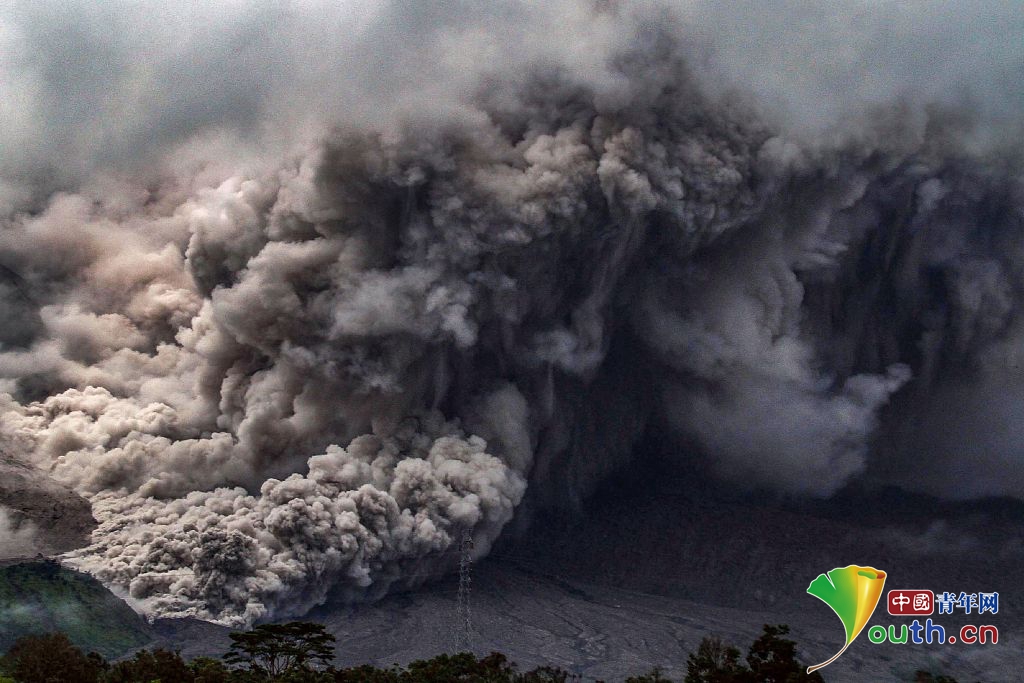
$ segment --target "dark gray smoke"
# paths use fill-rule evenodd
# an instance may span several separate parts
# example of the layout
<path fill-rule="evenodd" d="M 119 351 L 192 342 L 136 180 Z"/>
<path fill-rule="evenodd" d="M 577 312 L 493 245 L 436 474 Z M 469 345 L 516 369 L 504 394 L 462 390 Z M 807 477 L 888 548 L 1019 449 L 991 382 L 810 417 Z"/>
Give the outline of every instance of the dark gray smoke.
<path fill-rule="evenodd" d="M 551 3 L 540 7 L 359 7 L 302 14 L 283 6 L 239 17 L 218 9 L 144 19 L 136 33 L 112 30 L 140 17 L 112 9 L 20 8 L 1 23 L 6 75 L 21 94 L 18 124 L 4 132 L 4 213 L 0 242 L 1 448 L 89 499 L 99 524 L 90 545 L 66 557 L 161 615 L 189 615 L 234 624 L 306 611 L 334 588 L 361 599 L 444 568 L 448 549 L 467 531 L 484 554 L 528 493 L 537 505 L 578 500 L 631 461 L 633 444 L 645 428 L 667 429 L 724 481 L 791 494 L 828 496 L 856 478 L 880 479 L 956 497 L 1024 494 L 1014 432 L 1024 385 L 1017 361 L 1024 276 L 1024 204 L 1017 74 L 1019 9 L 1002 18 L 991 41 L 923 87 L 931 62 L 901 62 L 874 42 L 884 26 L 895 41 L 925 27 L 939 37 L 951 26 L 986 27 L 990 18 L 938 7 L 934 26 L 902 11 L 810 17 L 785 5 L 765 23 L 736 25 L 736 16 L 615 3 Z M 790 42 L 820 73 L 780 48 L 806 22 L 835 29 Z M 773 46 L 756 66 L 745 60 L 760 51 L 755 28 Z M 188 28 L 185 48 L 171 51 L 169 30 Z M 67 40 L 69 53 L 35 49 Z"/>

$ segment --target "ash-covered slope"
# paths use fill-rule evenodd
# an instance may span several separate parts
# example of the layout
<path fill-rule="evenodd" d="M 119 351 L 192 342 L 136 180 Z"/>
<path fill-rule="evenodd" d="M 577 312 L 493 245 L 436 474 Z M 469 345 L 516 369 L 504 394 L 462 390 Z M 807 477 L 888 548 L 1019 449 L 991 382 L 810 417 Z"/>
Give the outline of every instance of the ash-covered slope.
<path fill-rule="evenodd" d="M 584 680 L 620 681 L 656 666 L 675 681 L 684 679 L 686 658 L 706 635 L 716 635 L 745 649 L 767 623 L 788 623 L 803 662 L 821 661 L 832 655 L 842 641 L 842 625 L 826 607 L 803 603 L 766 608 L 725 607 L 591 583 L 570 574 L 554 574 L 530 564 L 488 559 L 474 568 L 471 606 L 473 630 L 472 648 L 478 655 L 498 650 L 525 668 L 552 664 L 583 675 Z M 456 614 L 457 582 L 451 577 L 407 593 L 392 594 L 372 606 L 333 601 L 315 610 L 308 618 L 325 623 L 337 639 L 336 664 L 342 667 L 370 663 L 383 667 L 452 652 L 460 622 Z M 918 668 L 956 676 L 958 680 L 997 683 L 1014 680 L 1020 665 L 1020 638 L 1007 628 L 999 646 L 988 648 L 911 648 L 893 645 L 871 646 L 863 637 L 834 664 L 821 672 L 829 683 L 907 683 Z M 185 656 L 220 655 L 230 646 L 226 628 L 191 621 L 165 620 L 156 627 L 162 632 L 153 645 L 180 649 Z M 888 616 L 880 615 L 872 623 L 890 624 Z"/>
<path fill-rule="evenodd" d="M 619 496 L 603 496 L 579 516 L 539 515 L 528 534 L 495 550 L 494 558 L 506 558 L 584 581 L 731 607 L 772 610 L 795 602 L 810 610 L 815 606 L 805 601 L 804 592 L 813 577 L 834 567 L 857 563 L 882 568 L 889 574 L 887 588 L 924 587 L 937 591 L 1001 591 L 1001 619 L 1015 621 L 1024 615 L 1024 602 L 1016 588 L 1024 580 L 1021 505 L 1010 501 L 993 501 L 988 504 L 953 505 L 895 490 L 849 493 L 834 501 L 812 505 L 745 499 L 720 499 L 689 488 L 672 490 L 648 488 Z"/>
<path fill-rule="evenodd" d="M 1015 680 L 1024 661 L 1019 634 L 1024 621 L 1024 605 L 1016 589 L 1022 580 L 1024 509 L 1015 501 L 994 500 L 979 504 L 951 504 L 897 490 L 846 490 L 832 501 L 809 504 L 723 491 L 694 470 L 681 472 L 655 459 L 643 475 L 618 478 L 614 490 L 602 489 L 579 512 L 551 511 L 536 516 L 527 532 L 500 544 L 473 572 L 471 607 L 477 652 L 500 650 L 524 665 L 554 664 L 595 679 L 618 680 L 658 665 L 676 681 L 685 677 L 685 659 L 705 635 L 716 635 L 745 648 L 766 623 L 787 623 L 806 663 L 826 661 L 843 643 L 843 625 L 825 605 L 806 593 L 807 585 L 821 572 L 854 563 L 876 566 L 888 572 L 887 588 L 929 588 L 936 591 L 1000 591 L 999 614 L 937 616 L 935 621 L 949 629 L 966 624 L 993 623 L 1001 630 L 998 645 L 899 646 L 870 644 L 864 634 L 838 661 L 821 672 L 827 682 L 840 683 L 910 681 L 918 668 L 954 676 L 959 680 L 993 682 Z M 340 662 L 403 662 L 451 649 L 458 626 L 455 602 L 457 583 L 451 576 L 413 592 L 391 596 L 374 605 L 350 607 L 336 601 L 314 611 L 311 617 L 326 621 L 338 637 Z M 903 623 L 880 605 L 869 623 L 885 625 Z"/>
<path fill-rule="evenodd" d="M 473 649 L 480 654 L 499 650 L 524 667 L 555 665 L 580 674 L 587 680 L 619 681 L 657 666 L 676 682 L 685 678 L 687 657 L 705 636 L 717 635 L 745 650 L 766 623 L 787 623 L 799 647 L 799 658 L 808 663 L 827 660 L 843 642 L 842 624 L 825 606 L 799 605 L 765 609 L 731 608 L 589 583 L 571 575 L 558 575 L 488 560 L 475 570 L 471 603 L 474 630 Z M 326 621 L 338 640 L 339 663 L 375 662 L 379 665 L 409 661 L 452 650 L 452 640 L 457 627 L 454 580 L 411 593 L 391 596 L 375 606 L 339 606 L 336 612 L 325 606 L 313 614 Z M 912 648 L 896 645 L 871 645 L 864 637 L 821 675 L 830 683 L 907 683 L 918 668 L 948 674 L 960 680 L 993 683 L 1015 680 L 1021 665 L 1021 641 L 1014 628 L 1001 629 L 1001 645 L 987 648 Z M 871 623 L 890 624 L 892 618 L 881 614 Z"/>
<path fill-rule="evenodd" d="M 87 542 L 89 533 L 95 526 L 90 504 L 72 490 L 58 483 L 33 466 L 16 460 L 0 451 L 0 560 L 5 559 L 58 553 L 80 547 Z"/>
<path fill-rule="evenodd" d="M 646 440 L 637 457 L 647 457 L 647 468 L 636 468 L 601 489 L 575 513 L 555 509 L 537 514 L 525 532 L 498 545 L 488 559 L 562 584 L 569 596 L 587 595 L 589 600 L 622 605 L 622 611 L 608 614 L 607 637 L 623 639 L 617 658 L 662 664 L 652 654 L 660 649 L 645 634 L 665 629 L 664 615 L 644 611 L 640 606 L 653 603 L 689 620 L 703 636 L 715 631 L 744 640 L 764 621 L 789 623 L 808 663 L 826 660 L 842 643 L 843 626 L 828 607 L 806 593 L 808 585 L 820 573 L 852 563 L 873 566 L 887 571 L 886 589 L 924 588 L 939 592 L 1000 592 L 999 614 L 967 615 L 961 610 L 934 619 L 948 630 L 967 624 L 995 624 L 1001 633 L 998 645 L 875 646 L 863 634 L 855 647 L 822 673 L 828 681 L 908 680 L 917 668 L 950 674 L 963 681 L 1013 681 L 1024 662 L 1017 635 L 1024 624 L 1024 602 L 1017 588 L 1024 579 L 1024 505 L 1006 498 L 955 504 L 893 488 L 850 487 L 828 501 L 789 500 L 770 494 L 747 494 L 718 486 L 695 467 L 681 468 L 661 450 L 664 445 Z M 869 624 L 906 623 L 906 619 L 889 616 L 881 603 Z"/>

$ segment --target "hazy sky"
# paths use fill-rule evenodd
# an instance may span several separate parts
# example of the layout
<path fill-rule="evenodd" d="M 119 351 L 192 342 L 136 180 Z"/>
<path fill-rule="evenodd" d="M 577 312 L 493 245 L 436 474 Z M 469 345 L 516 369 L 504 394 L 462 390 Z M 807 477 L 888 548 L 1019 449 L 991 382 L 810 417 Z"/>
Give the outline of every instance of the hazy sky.
<path fill-rule="evenodd" d="M 290 140 L 310 126 L 357 121 L 384 126 L 405 115 L 469 115 L 464 102 L 481 75 L 547 59 L 611 94 L 622 86 L 607 70 L 608 60 L 636 35 L 637 26 L 680 23 L 679 34 L 694 50 L 698 73 L 710 85 L 756 94 L 784 127 L 818 130 L 871 105 L 903 97 L 914 103 L 970 101 L 970 109 L 996 122 L 1017 125 L 1024 110 L 1024 90 L 1019 75 L 1024 67 L 1024 9 L 1019 2 L 791 2 L 669 3 L 595 2 L 519 3 L 431 2 L 401 3 L 349 0 L 342 2 L 171 3 L 147 2 L 15 2 L 0 7 L 0 79 L 5 85 L 0 111 L 0 172 L 11 194 L 33 174 L 67 183 L 100 164 L 138 165 L 196 134 L 220 130 L 261 147 Z"/>

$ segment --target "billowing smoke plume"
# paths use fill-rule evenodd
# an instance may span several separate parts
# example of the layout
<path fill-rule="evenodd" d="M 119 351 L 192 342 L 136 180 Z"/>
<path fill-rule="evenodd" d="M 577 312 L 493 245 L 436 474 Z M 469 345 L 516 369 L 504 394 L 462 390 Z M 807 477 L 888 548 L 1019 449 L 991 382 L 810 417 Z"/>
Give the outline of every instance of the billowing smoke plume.
<path fill-rule="evenodd" d="M 110 45 L 88 31 L 126 20 L 109 10 L 23 12 L 1 26 L 11 80 L 25 96 L 2 186 L 0 380 L 0 450 L 88 498 L 99 524 L 89 543 L 66 560 L 127 591 L 156 615 L 191 615 L 232 624 L 303 612 L 334 590 L 361 599 L 445 569 L 463 532 L 485 553 L 527 495 L 537 506 L 576 501 L 633 459 L 632 446 L 645 429 L 664 429 L 680 438 L 680 458 L 701 458 L 722 480 L 794 494 L 829 495 L 857 477 L 882 478 L 955 496 L 1024 493 L 1015 443 L 996 435 L 968 469 L 953 453 L 913 453 L 940 426 L 968 436 L 988 424 L 989 404 L 1024 398 L 1024 377 L 1017 368 L 1024 273 L 1024 185 L 1010 95 L 977 107 L 969 101 L 1003 85 L 999 49 L 970 58 L 989 75 L 970 84 L 954 70 L 944 92 L 912 89 L 900 69 L 873 71 L 878 87 L 802 106 L 784 73 L 774 94 L 751 87 L 750 67 L 703 30 L 717 26 L 726 46 L 751 38 L 723 17 L 608 2 L 458 11 L 384 7 L 300 17 L 284 7 L 246 17 L 165 17 L 197 27 L 185 52 L 204 64 L 206 42 L 244 77 L 240 84 L 159 52 L 167 38 L 143 20 L 147 68 L 129 73 L 132 39 L 115 30 Z M 108 48 L 65 57 L 72 74 L 32 51 L 56 25 L 75 25 L 74 40 Z M 49 99 L 70 105 L 62 114 L 32 118 L 33 106 Z M 849 64 L 856 44 L 837 39 L 807 52 L 846 48 Z M 120 123 L 106 115 L 132 109 L 138 117 Z M 303 50 L 328 30 L 322 53 Z"/>

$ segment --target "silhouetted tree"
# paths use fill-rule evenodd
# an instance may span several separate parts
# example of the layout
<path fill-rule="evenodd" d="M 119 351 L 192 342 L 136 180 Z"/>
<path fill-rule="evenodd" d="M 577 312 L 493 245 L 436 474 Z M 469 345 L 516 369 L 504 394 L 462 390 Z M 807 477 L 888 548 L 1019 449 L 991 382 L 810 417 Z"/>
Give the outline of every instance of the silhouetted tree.
<path fill-rule="evenodd" d="M 393 668 L 389 669 L 381 669 L 368 665 L 360 666 L 337 671 L 333 673 L 335 683 L 399 683 L 402 679 L 399 671 Z"/>
<path fill-rule="evenodd" d="M 188 665 L 193 677 L 193 683 L 229 683 L 232 679 L 232 673 L 224 663 L 217 659 L 209 657 L 200 657 L 191 661 Z"/>
<path fill-rule="evenodd" d="M 823 683 L 822 677 L 816 672 L 807 675 L 806 668 L 796 659 L 796 642 L 784 637 L 789 634 L 789 627 L 781 624 L 774 626 L 765 623 L 763 633 L 751 645 L 746 659 L 751 671 L 753 681 L 757 683 Z"/>
<path fill-rule="evenodd" d="M 660 668 L 657 667 L 647 674 L 636 677 L 631 677 L 626 679 L 626 683 L 672 683 L 670 679 L 663 677 Z"/>
<path fill-rule="evenodd" d="M 687 662 L 687 673 L 684 683 L 740 683 L 750 678 L 750 672 L 740 661 L 741 652 L 738 648 L 726 644 L 718 637 L 706 637 L 701 640 L 696 652 L 689 655 Z"/>
<path fill-rule="evenodd" d="M 246 665 L 250 671 L 264 673 L 274 679 L 295 671 L 312 671 L 315 664 L 327 665 L 333 657 L 334 636 L 328 633 L 323 625 L 310 622 L 291 622 L 284 624 L 266 624 L 242 633 L 233 633 L 229 636 L 233 643 L 225 658 L 228 663 Z"/>
<path fill-rule="evenodd" d="M 574 683 L 582 680 L 580 676 L 556 667 L 539 667 L 523 674 L 502 654 L 496 652 L 479 659 L 471 653 L 444 655 L 384 669 L 366 665 L 337 671 L 328 665 L 333 653 L 333 638 L 321 624 L 294 622 L 287 624 L 264 625 L 242 633 L 230 634 L 233 644 L 225 660 L 247 667 L 233 670 L 220 660 L 204 657 L 186 664 L 179 653 L 161 649 L 138 651 L 132 658 L 110 665 L 99 654 L 84 655 L 63 633 L 21 638 L 0 662 L 0 683 L 436 683 Z M 688 657 L 686 683 L 823 683 L 819 674 L 808 675 L 796 658 L 796 643 L 787 638 L 789 627 L 765 625 L 763 633 L 751 644 L 745 664 L 740 661 L 740 651 L 716 637 L 703 638 L 696 651 Z M 656 668 L 648 674 L 628 678 L 625 683 L 673 683 Z M 954 679 L 919 671 L 914 683 L 957 683 Z"/>
<path fill-rule="evenodd" d="M 915 671 L 915 683 L 958 683 L 953 677 L 942 675 L 937 676 L 929 672 L 922 670 Z"/>
<path fill-rule="evenodd" d="M 515 679 L 521 683 L 564 683 L 577 682 L 583 680 L 580 675 L 571 673 L 562 669 L 555 667 L 543 666 L 545 667 L 539 667 L 522 675 L 520 679 Z"/>
<path fill-rule="evenodd" d="M 86 655 L 72 644 L 66 635 L 62 633 L 27 636 L 16 641 L 5 657 L 4 671 L 20 683 L 95 683 L 106 664 L 101 656 L 94 654 Z"/>
<path fill-rule="evenodd" d="M 178 653 L 162 649 L 157 649 L 153 651 L 145 650 L 138 651 L 133 658 L 114 663 L 102 678 L 103 683 L 146 683 L 157 680 L 161 683 L 195 683 L 195 674 Z"/>
<path fill-rule="evenodd" d="M 453 655 L 441 655 L 432 659 L 412 662 L 401 675 L 400 680 L 404 683 L 428 683 L 434 681 L 472 681 L 476 683 L 503 683 L 510 681 L 515 672 L 515 668 L 503 654 L 493 653 L 479 660 L 472 653 L 460 653 Z"/>
<path fill-rule="evenodd" d="M 707 637 L 702 640 L 696 652 L 688 655 L 686 683 L 824 683 L 819 673 L 806 674 L 805 666 L 796 659 L 796 642 L 784 637 L 790 632 L 786 625 L 765 625 L 762 633 L 750 646 L 746 660 L 746 667 L 740 660 L 740 651 L 716 637 Z"/>

